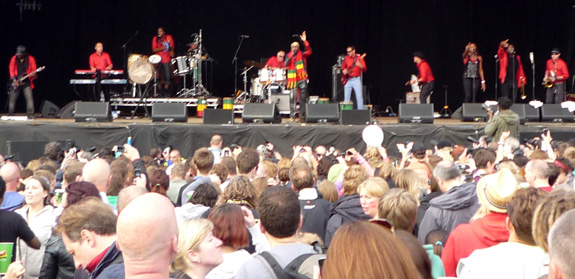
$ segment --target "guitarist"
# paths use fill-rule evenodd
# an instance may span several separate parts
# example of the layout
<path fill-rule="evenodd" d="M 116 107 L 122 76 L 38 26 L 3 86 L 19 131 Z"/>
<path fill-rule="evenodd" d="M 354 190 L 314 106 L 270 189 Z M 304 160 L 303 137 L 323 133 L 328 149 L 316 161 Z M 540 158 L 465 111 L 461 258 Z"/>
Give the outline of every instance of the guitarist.
<path fill-rule="evenodd" d="M 23 91 L 25 96 L 28 119 L 34 119 L 34 103 L 32 90 L 34 86 L 33 80 L 37 77 L 35 72 L 37 68 L 36 62 L 33 56 L 29 55 L 25 46 L 19 45 L 16 50 L 16 54 L 11 59 L 9 66 L 9 72 L 12 85 L 9 97 L 9 115 L 14 115 L 15 105 L 19 95 Z M 28 78 L 21 81 L 18 80 L 25 75 L 30 75 Z"/>
<path fill-rule="evenodd" d="M 367 71 L 366 65 L 363 56 L 356 54 L 356 50 L 354 46 L 348 46 L 347 49 L 347 55 L 342 65 L 342 73 L 347 79 L 343 78 L 342 81 L 344 84 L 344 101 L 349 103 L 351 96 L 351 90 L 353 89 L 357 103 L 357 109 L 362 111 L 363 107 L 362 83 L 361 78 L 362 73 Z"/>

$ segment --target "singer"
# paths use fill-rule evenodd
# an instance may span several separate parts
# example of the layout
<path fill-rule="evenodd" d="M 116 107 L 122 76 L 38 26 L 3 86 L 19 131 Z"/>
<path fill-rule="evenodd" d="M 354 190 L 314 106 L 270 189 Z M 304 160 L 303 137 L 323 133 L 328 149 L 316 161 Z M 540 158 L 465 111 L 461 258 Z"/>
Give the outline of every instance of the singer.
<path fill-rule="evenodd" d="M 305 51 L 301 52 L 299 42 L 295 41 L 291 44 L 291 50 L 287 55 L 284 65 L 287 67 L 287 84 L 286 89 L 290 89 L 290 120 L 294 122 L 296 111 L 296 100 L 297 90 L 300 89 L 300 105 L 299 114 L 300 122 L 305 122 L 306 116 L 306 108 L 305 104 L 307 103 L 308 95 L 308 83 L 307 62 L 307 58 L 312 54 L 312 50 L 308 41 L 307 40 L 306 31 L 304 31 L 299 37 L 304 45 Z"/>
<path fill-rule="evenodd" d="M 463 85 L 465 97 L 464 100 L 465 103 L 476 103 L 476 94 L 480 87 L 484 93 L 486 89 L 486 84 L 483 69 L 483 60 L 482 56 L 478 52 L 476 43 L 471 42 L 466 45 L 463 55 L 462 55 L 464 67 L 463 78 Z"/>
<path fill-rule="evenodd" d="M 501 42 L 500 43 L 497 54 L 499 59 L 499 81 L 501 85 L 501 96 L 511 98 L 512 102 L 515 102 L 517 95 L 517 89 L 526 85 L 526 79 L 519 54 L 517 55 L 513 44 L 509 44 L 508 39 Z"/>
<path fill-rule="evenodd" d="M 561 54 L 558 48 L 554 48 L 551 52 L 551 59 L 547 60 L 545 75 L 543 81 L 545 83 L 550 82 L 551 86 L 547 88 L 546 93 L 546 99 L 545 103 L 549 104 L 554 103 L 560 103 L 565 101 L 565 87 L 566 81 L 569 76 L 568 68 L 564 60 L 563 61 L 560 57 Z"/>
<path fill-rule="evenodd" d="M 161 64 L 160 68 L 164 68 L 164 89 L 168 89 L 171 83 L 171 59 L 174 55 L 174 42 L 172 36 L 165 33 L 164 29 L 160 26 L 157 31 L 157 36 L 153 36 L 152 47 L 153 52 L 161 57 Z"/>

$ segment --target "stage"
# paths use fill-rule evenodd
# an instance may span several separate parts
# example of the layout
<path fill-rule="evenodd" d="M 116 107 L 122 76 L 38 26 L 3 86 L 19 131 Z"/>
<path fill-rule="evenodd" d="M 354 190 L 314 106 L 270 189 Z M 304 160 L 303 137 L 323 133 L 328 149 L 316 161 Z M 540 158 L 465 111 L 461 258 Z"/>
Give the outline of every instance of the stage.
<path fill-rule="evenodd" d="M 209 146 L 211 135 L 218 134 L 223 136 L 225 146 L 235 143 L 244 146 L 255 147 L 268 141 L 274 143 L 278 151 L 285 156 L 292 156 L 292 145 L 306 145 L 315 146 L 319 145 L 334 146 L 340 149 L 354 147 L 362 152 L 366 149 L 361 136 L 365 125 L 341 125 L 333 123 L 319 124 L 302 124 L 289 122 L 287 118 L 283 118 L 281 124 L 254 124 L 242 123 L 241 118 L 236 117 L 235 124 L 213 125 L 202 125 L 203 118 L 188 117 L 188 123 L 166 123 L 152 122 L 150 118 L 127 119 L 123 117 L 104 123 L 75 123 L 73 119 L 56 119 L 38 118 L 34 120 L 14 121 L 0 121 L 0 154 L 15 155 L 15 159 L 25 160 L 29 157 L 34 158 L 41 156 L 44 143 L 51 141 L 60 141 L 66 145 L 74 144 L 82 148 L 95 146 L 99 149 L 125 143 L 127 138 L 131 136 L 136 147 L 146 156 L 151 147 L 163 147 L 170 145 L 180 150 L 183 157 L 190 157 L 197 148 Z M 456 144 L 467 146 L 471 144 L 465 139 L 469 136 L 477 138 L 483 134 L 485 122 L 462 122 L 456 119 L 435 119 L 434 124 L 397 124 L 397 117 L 377 117 L 372 119 L 384 130 L 384 144 L 391 154 L 396 153 L 395 144 L 410 140 L 422 141 L 431 149 L 431 142 L 446 139 Z M 530 138 L 540 134 L 543 128 L 549 128 L 555 140 L 567 140 L 575 137 L 575 123 L 552 123 L 536 122 L 520 126 L 520 139 Z"/>

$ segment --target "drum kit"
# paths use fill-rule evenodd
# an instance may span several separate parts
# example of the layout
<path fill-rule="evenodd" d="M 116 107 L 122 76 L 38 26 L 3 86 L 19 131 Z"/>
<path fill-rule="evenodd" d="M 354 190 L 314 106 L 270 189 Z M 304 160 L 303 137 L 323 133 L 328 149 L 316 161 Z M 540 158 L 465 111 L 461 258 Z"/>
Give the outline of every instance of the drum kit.
<path fill-rule="evenodd" d="M 198 96 L 209 95 L 209 93 L 202 84 L 202 65 L 201 61 L 207 61 L 206 54 L 202 54 L 202 31 L 200 28 L 199 33 L 191 35 L 195 40 L 187 45 L 189 49 L 186 55 L 180 56 L 173 58 L 171 62 L 175 69 L 173 74 L 183 78 L 183 88 L 177 93 L 177 97 L 194 97 Z M 150 56 L 139 54 L 131 54 L 128 59 L 128 73 L 133 85 L 133 97 L 136 97 L 136 86 L 148 84 L 153 79 L 154 96 L 157 96 L 157 70 L 162 60 L 160 56 L 155 54 Z M 186 76 L 191 74 L 193 87 L 188 89 L 186 83 Z"/>
<path fill-rule="evenodd" d="M 286 70 L 279 68 L 272 69 L 264 66 L 260 63 L 251 60 L 249 61 L 244 61 L 244 64 L 247 68 L 242 72 L 244 85 L 244 91 L 239 91 L 235 99 L 248 103 L 256 103 L 265 102 L 266 100 L 270 100 L 271 94 L 282 94 L 285 87 L 286 81 Z M 257 77 L 251 78 L 251 88 L 250 92 L 246 92 L 247 84 L 247 72 L 253 68 L 259 68 Z"/>

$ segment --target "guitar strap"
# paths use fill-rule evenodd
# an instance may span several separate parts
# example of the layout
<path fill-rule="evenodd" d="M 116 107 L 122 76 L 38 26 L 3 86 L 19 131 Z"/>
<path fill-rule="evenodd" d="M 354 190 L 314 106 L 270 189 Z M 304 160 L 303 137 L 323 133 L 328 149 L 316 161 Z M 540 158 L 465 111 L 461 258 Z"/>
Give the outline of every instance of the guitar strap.
<path fill-rule="evenodd" d="M 356 55 L 352 63 L 352 66 L 350 67 L 347 75 L 349 76 L 349 75 L 351 71 L 356 65 L 357 60 L 359 56 L 359 54 L 356 54 Z"/>

